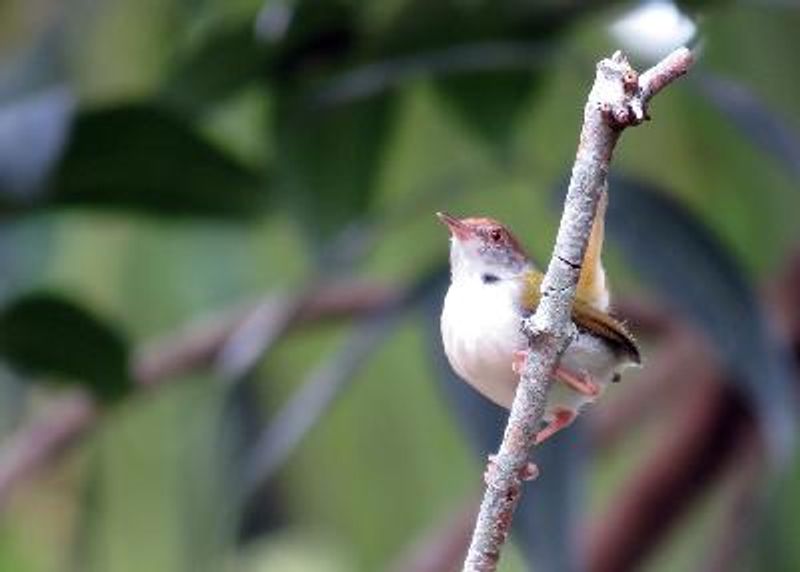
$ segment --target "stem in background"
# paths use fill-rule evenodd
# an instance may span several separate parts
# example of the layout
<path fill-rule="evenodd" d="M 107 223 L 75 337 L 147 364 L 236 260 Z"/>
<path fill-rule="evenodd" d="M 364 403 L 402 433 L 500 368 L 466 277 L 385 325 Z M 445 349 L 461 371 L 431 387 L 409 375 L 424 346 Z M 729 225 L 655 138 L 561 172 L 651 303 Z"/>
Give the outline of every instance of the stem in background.
<path fill-rule="evenodd" d="M 260 309 L 276 305 L 299 306 L 287 323 L 271 324 L 260 321 L 264 330 L 284 330 L 330 319 L 363 316 L 396 304 L 404 295 L 400 289 L 364 282 L 330 283 L 325 290 L 304 297 L 272 296 L 248 309 L 239 309 L 193 323 L 177 334 L 150 344 L 132 360 L 131 375 L 138 391 L 148 390 L 179 379 L 191 372 L 210 366 L 232 335 Z M 67 448 L 95 425 L 101 416 L 101 407 L 88 392 L 78 391 L 57 400 L 48 408 L 46 415 L 23 426 L 0 445 L 0 511 L 3 508 L 14 487 L 27 479 L 44 465 L 56 459 Z M 274 320 L 286 320 L 285 312 L 274 312 Z M 262 331 L 259 337 L 264 351 L 267 338 Z"/>
<path fill-rule="evenodd" d="M 692 400 L 687 400 L 666 424 L 658 440 L 660 445 L 619 488 L 622 492 L 595 523 L 589 535 L 588 558 L 591 572 L 608 572 L 635 569 L 654 548 L 693 503 L 737 458 L 743 438 L 757 444 L 754 425 L 742 399 L 713 367 L 704 377 L 692 377 L 695 388 Z"/>
<path fill-rule="evenodd" d="M 541 300 L 534 315 L 522 322 L 522 328 L 529 340 L 529 352 L 511 409 L 503 440 L 498 453 L 490 464 L 486 474 L 487 485 L 463 569 L 472 572 L 495 571 L 511 525 L 514 511 L 518 503 L 531 449 L 545 410 L 551 375 L 561 354 L 573 336 L 571 308 L 599 198 L 607 187 L 607 177 L 614 148 L 623 129 L 646 120 L 649 99 L 670 83 L 687 72 L 694 58 L 688 49 L 680 48 L 639 77 L 620 51 L 598 64 L 595 80 L 584 111 L 584 123 L 554 250 L 541 287 Z"/>
<path fill-rule="evenodd" d="M 341 349 L 314 369 L 302 386 L 293 394 L 258 437 L 244 469 L 243 485 L 245 498 L 249 498 L 274 475 L 311 429 L 324 415 L 363 365 L 397 328 L 401 315 L 398 307 L 391 307 L 364 319 L 354 327 Z"/>
<path fill-rule="evenodd" d="M 33 423 L 17 430 L 0 448 L 0 510 L 2 510 L 15 485 L 28 479 L 43 463 L 55 457 L 83 434 L 98 418 L 98 408 L 89 395 L 83 392 L 76 392 L 58 400 L 58 404 L 47 411 L 47 415 Z"/>

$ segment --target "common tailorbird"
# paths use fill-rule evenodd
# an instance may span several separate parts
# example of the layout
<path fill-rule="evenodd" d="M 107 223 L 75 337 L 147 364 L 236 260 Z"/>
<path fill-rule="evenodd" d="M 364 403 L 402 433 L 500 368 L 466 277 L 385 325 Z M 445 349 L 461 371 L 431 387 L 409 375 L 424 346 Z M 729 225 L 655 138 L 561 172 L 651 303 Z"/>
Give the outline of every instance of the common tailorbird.
<path fill-rule="evenodd" d="M 441 319 L 441 329 L 446 356 L 457 374 L 492 401 L 507 408 L 511 406 L 528 343 L 521 329 L 521 320 L 534 312 L 539 302 L 542 274 L 533 264 L 514 235 L 502 224 L 490 218 L 455 218 L 445 213 L 436 213 L 440 220 L 449 227 L 451 238 L 450 254 L 451 282 L 445 298 Z M 608 313 L 610 296 L 601 259 L 606 199 L 605 192 L 599 203 L 583 262 L 571 315 L 577 332 L 564 352 L 556 369 L 543 420 L 546 425 L 538 432 L 536 441 L 541 442 L 570 424 L 583 407 L 594 401 L 612 381 L 617 381 L 625 367 L 641 364 L 640 353 L 635 340 L 623 324 Z"/>

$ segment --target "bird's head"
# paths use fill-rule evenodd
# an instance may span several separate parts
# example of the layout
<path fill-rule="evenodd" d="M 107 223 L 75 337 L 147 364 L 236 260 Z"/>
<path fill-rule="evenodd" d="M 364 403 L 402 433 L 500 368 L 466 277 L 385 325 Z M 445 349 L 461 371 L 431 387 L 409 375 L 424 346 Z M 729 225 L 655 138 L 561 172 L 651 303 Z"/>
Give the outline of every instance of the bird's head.
<path fill-rule="evenodd" d="M 449 228 L 451 236 L 450 262 L 453 280 L 464 277 L 477 277 L 486 283 L 517 277 L 530 266 L 528 258 L 517 239 L 502 223 L 490 218 L 469 218 L 459 219 L 442 212 L 436 214 L 441 222 Z"/>

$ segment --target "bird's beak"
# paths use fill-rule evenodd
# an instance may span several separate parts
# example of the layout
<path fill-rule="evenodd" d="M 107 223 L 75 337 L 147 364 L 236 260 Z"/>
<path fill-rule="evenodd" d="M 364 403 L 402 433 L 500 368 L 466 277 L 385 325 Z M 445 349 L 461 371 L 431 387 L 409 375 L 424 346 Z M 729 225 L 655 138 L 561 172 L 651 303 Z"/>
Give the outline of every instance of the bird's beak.
<path fill-rule="evenodd" d="M 448 227 L 451 233 L 451 235 L 461 240 L 465 240 L 473 236 L 473 232 L 471 228 L 460 220 L 446 213 L 438 212 L 436 214 L 440 221 Z"/>

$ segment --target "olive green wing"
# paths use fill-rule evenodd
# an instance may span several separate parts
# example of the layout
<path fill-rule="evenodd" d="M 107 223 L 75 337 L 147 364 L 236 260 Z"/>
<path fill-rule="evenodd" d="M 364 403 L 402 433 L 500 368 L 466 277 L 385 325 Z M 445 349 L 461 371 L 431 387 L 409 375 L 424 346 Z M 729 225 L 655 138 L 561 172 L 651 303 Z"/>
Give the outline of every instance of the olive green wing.
<path fill-rule="evenodd" d="M 626 356 L 635 364 L 641 364 L 641 354 L 635 339 L 622 322 L 619 321 L 607 313 L 598 310 L 580 299 L 576 299 L 573 305 L 572 312 L 573 320 L 579 328 L 582 328 L 608 341 L 617 351 Z"/>
<path fill-rule="evenodd" d="M 641 355 L 637 344 L 633 336 L 622 323 L 607 313 L 594 307 L 592 303 L 582 298 L 578 292 L 572 308 L 572 318 L 578 327 L 590 332 L 606 340 L 621 353 L 637 364 L 641 363 Z M 524 276 L 524 283 L 522 301 L 523 308 L 529 312 L 535 311 L 539 301 L 542 276 L 536 271 L 527 271 Z"/>

